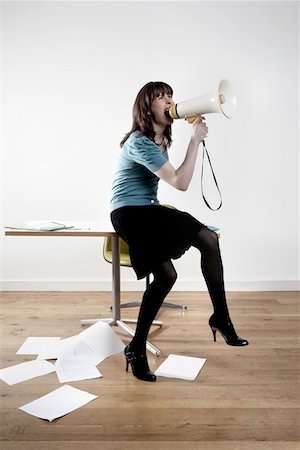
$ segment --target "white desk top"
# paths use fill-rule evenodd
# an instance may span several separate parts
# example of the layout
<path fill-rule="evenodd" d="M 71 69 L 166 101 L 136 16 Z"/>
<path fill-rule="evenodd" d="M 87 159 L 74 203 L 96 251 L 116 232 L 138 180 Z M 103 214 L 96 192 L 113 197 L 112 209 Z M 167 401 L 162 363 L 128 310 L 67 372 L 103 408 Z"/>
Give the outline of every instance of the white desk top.
<path fill-rule="evenodd" d="M 67 226 L 74 226 L 74 228 L 65 229 L 52 231 L 29 230 L 17 228 L 5 228 L 5 235 L 8 236 L 74 236 L 116 236 L 117 234 L 113 228 L 112 224 L 109 221 L 105 222 L 99 222 L 71 221 L 57 221 L 63 223 Z"/>

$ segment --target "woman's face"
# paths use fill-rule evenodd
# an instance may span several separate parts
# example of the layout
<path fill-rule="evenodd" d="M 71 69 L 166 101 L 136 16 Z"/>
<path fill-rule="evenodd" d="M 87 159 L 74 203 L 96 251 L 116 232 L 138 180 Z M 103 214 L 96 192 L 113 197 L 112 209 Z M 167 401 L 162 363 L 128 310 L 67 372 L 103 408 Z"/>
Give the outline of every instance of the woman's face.
<path fill-rule="evenodd" d="M 164 127 L 173 123 L 173 119 L 169 117 L 165 114 L 166 112 L 171 106 L 174 102 L 171 95 L 166 93 L 165 94 L 161 93 L 152 101 L 151 110 L 154 123 L 164 126 Z"/>

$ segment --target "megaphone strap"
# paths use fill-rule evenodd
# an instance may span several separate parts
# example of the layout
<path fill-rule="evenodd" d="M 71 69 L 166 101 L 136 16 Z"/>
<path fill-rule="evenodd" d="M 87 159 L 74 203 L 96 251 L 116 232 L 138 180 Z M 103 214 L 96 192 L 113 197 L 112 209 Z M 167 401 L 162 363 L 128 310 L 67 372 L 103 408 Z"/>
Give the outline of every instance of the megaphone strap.
<path fill-rule="evenodd" d="M 205 141 L 203 141 L 203 151 L 202 158 L 201 177 L 201 190 L 203 199 L 208 208 L 212 210 L 212 211 L 216 211 L 220 209 L 222 205 L 222 198 L 221 194 L 216 178 L 207 149 L 206 148 Z M 216 208 L 212 208 L 206 199 L 205 195 L 204 194 L 203 183 L 204 163 L 205 155 L 207 156 L 207 160 L 208 160 L 213 178 L 220 197 L 220 203 L 218 207 Z"/>

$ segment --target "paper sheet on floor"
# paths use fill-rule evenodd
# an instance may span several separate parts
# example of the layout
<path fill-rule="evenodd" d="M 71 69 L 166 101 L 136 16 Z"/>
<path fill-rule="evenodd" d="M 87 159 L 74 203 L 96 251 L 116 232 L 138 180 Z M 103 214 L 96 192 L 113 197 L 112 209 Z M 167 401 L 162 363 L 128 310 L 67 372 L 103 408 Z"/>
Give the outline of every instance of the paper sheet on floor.
<path fill-rule="evenodd" d="M 28 337 L 15 354 L 22 355 L 26 354 L 29 355 L 37 355 L 44 352 L 48 352 L 48 354 L 56 350 L 60 342 L 61 337 Z M 41 359 L 53 359 L 51 358 L 38 358 Z"/>
<path fill-rule="evenodd" d="M 56 359 L 61 355 L 64 350 L 73 339 L 79 335 L 77 335 L 62 339 L 59 337 L 28 337 L 21 346 L 15 354 L 30 355 L 37 355 L 37 360 Z"/>
<path fill-rule="evenodd" d="M 56 360 L 55 366 L 57 375 L 60 382 L 61 383 L 91 379 L 100 378 L 103 376 L 99 371 L 96 366 L 90 364 L 86 364 L 78 363 L 71 361 L 65 361 L 62 363 Z"/>
<path fill-rule="evenodd" d="M 200 358 L 178 355 L 170 354 L 166 359 L 159 367 L 155 372 L 155 375 L 160 376 L 183 379 L 188 380 L 195 380 L 206 361 L 206 358 Z"/>
<path fill-rule="evenodd" d="M 96 366 L 98 361 L 97 355 L 89 346 L 79 339 L 80 340 L 73 340 L 66 349 L 62 356 L 57 359 L 55 366 L 58 378 L 61 383 L 76 381 L 87 379 L 100 378 L 102 376 Z"/>
<path fill-rule="evenodd" d="M 121 340 L 107 323 L 103 322 L 98 322 L 93 325 L 76 336 L 68 342 L 62 353 L 58 358 L 55 364 L 58 377 L 60 382 L 68 382 L 94 378 L 102 377 L 96 366 L 106 358 L 116 353 L 123 351 L 125 346 Z"/>
<path fill-rule="evenodd" d="M 24 362 L 19 364 L 8 367 L 0 370 L 0 379 L 1 379 L 8 384 L 11 385 L 34 378 L 38 376 L 45 375 L 55 371 L 55 366 L 51 363 L 47 361 L 42 361 L 34 360 L 32 361 Z"/>
<path fill-rule="evenodd" d="M 65 360 L 68 361 L 81 361 L 84 363 L 90 363 L 96 365 L 103 361 L 107 357 L 124 350 L 125 345 L 112 329 L 111 326 L 104 322 L 97 322 L 76 336 L 69 340 L 68 345 L 65 346 L 63 351 L 58 359 L 61 361 Z"/>
<path fill-rule="evenodd" d="M 50 421 L 50 422 L 71 412 L 93 400 L 97 398 L 97 396 L 70 386 L 64 385 L 54 391 L 20 407 L 19 409 L 36 417 Z"/>
<path fill-rule="evenodd" d="M 82 332 L 78 335 L 78 339 L 86 344 L 95 354 L 95 363 L 96 365 L 108 357 L 114 354 L 122 352 L 124 350 L 125 346 L 121 339 L 117 335 L 113 330 L 111 326 L 105 322 L 99 321 L 88 328 Z"/>
<path fill-rule="evenodd" d="M 55 343 L 54 340 L 52 344 L 46 348 L 41 349 L 38 354 L 37 359 L 55 359 L 59 358 L 65 349 L 78 335 L 77 335 L 62 339 L 61 339 Z"/>

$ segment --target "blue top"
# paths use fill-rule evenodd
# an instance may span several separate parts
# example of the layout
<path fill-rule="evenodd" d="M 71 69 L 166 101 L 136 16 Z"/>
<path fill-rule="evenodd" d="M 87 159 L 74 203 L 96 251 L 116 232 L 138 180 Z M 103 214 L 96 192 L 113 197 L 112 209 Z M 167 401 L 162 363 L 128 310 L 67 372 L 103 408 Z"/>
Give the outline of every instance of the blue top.
<path fill-rule="evenodd" d="M 168 160 L 168 155 L 167 151 L 162 152 L 158 145 L 139 131 L 135 131 L 129 136 L 124 145 L 119 160 L 112 188 L 111 211 L 124 206 L 152 205 L 159 204 L 157 197 L 158 182 L 159 178 L 153 173 L 162 167 Z"/>

